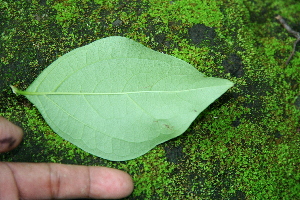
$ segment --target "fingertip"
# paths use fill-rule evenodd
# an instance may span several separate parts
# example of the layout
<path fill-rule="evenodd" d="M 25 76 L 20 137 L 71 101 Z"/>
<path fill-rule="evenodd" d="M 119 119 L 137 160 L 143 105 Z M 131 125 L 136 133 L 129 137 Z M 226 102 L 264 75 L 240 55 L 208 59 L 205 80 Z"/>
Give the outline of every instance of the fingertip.
<path fill-rule="evenodd" d="M 22 140 L 23 135 L 23 131 L 20 127 L 16 125 L 4 118 L 5 117 L 0 116 L 0 153 L 9 151 L 15 148 Z"/>
<path fill-rule="evenodd" d="M 103 167 L 91 167 L 91 182 L 90 197 L 94 198 L 115 199 L 123 198 L 129 196 L 132 192 L 134 188 L 133 180 L 129 174 L 123 171 L 111 168 Z"/>
<path fill-rule="evenodd" d="M 112 176 L 113 178 L 111 179 L 114 186 L 115 186 L 115 190 L 112 190 L 113 193 L 116 193 L 116 190 L 119 197 L 116 198 L 123 198 L 129 196 L 132 192 L 134 188 L 134 186 L 132 178 L 129 174 L 123 171 L 115 169 L 108 169 L 112 171 L 113 176 Z M 116 182 L 120 184 L 115 184 Z"/>

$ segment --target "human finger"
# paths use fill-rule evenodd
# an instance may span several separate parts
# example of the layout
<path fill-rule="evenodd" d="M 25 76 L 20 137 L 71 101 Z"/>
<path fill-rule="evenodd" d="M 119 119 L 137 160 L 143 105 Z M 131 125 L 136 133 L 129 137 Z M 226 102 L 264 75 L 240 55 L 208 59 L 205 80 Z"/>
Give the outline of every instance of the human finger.
<path fill-rule="evenodd" d="M 21 141 L 23 136 L 23 132 L 21 128 L 4 118 L 5 117 L 0 116 L 0 153 L 3 152 L 9 151 L 16 147 Z"/>
<path fill-rule="evenodd" d="M 19 195 L 15 199 L 60 199 L 83 198 L 112 199 L 119 199 L 127 196 L 133 191 L 133 185 L 132 178 L 126 173 L 120 170 L 103 167 L 87 166 L 67 165 L 51 163 L 16 163 L 2 162 L 0 165 L 0 199 L 13 199 L 15 193 Z"/>

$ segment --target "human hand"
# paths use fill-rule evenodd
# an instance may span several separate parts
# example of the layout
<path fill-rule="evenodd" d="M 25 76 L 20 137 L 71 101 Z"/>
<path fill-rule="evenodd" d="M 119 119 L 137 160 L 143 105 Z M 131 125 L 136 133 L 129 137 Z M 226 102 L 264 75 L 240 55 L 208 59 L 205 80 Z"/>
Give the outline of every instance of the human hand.
<path fill-rule="evenodd" d="M 105 167 L 85 166 L 68 165 L 51 163 L 22 163 L 0 162 L 0 199 L 8 200 L 27 199 L 60 199 L 83 198 L 112 199 L 122 198 L 128 196 L 133 191 L 133 182 L 131 177 L 126 173 L 120 170 Z M 23 133 L 22 129 L 0 116 L 0 153 L 8 151 L 16 147 L 21 142 Z"/>

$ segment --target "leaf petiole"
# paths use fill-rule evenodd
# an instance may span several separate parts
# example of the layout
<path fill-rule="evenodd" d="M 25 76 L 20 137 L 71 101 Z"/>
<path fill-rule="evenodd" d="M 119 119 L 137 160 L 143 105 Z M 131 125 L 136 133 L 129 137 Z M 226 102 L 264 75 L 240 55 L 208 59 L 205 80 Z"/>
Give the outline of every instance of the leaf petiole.
<path fill-rule="evenodd" d="M 10 85 L 11 88 L 14 94 L 18 94 L 25 95 L 28 93 L 25 91 L 19 90 L 19 89 L 12 85 Z"/>

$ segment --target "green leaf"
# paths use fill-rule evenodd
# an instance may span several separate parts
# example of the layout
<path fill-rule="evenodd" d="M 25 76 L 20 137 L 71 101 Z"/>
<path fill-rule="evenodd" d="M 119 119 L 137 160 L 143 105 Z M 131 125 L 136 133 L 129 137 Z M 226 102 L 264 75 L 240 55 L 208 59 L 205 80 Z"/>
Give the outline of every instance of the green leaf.
<path fill-rule="evenodd" d="M 186 130 L 198 115 L 203 110 L 234 84 L 226 79 L 212 78 L 206 77 L 189 64 L 172 56 L 154 51 L 130 39 L 117 36 L 114 36 L 98 40 L 86 46 L 78 48 L 62 56 L 45 69 L 31 85 L 23 92 L 12 86 L 14 92 L 25 95 L 39 110 L 50 127 L 60 136 L 88 152 L 106 159 L 117 161 L 133 159 L 146 153 L 158 144 L 180 135 Z"/>

